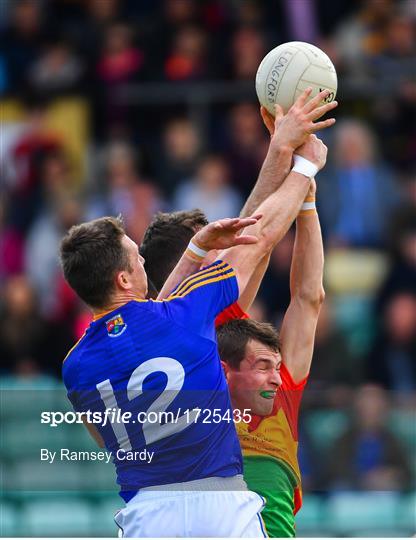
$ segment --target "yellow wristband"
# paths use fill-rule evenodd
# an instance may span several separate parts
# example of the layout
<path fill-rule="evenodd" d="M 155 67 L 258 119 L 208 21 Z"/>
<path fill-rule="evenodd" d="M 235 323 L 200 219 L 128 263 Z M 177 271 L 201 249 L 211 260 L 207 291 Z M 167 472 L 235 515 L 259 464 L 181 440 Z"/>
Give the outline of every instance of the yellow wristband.
<path fill-rule="evenodd" d="M 306 197 L 304 202 L 301 207 L 299 214 L 299 216 L 303 216 L 316 214 L 316 210 L 315 197 L 311 196 L 307 196 L 309 197 Z"/>

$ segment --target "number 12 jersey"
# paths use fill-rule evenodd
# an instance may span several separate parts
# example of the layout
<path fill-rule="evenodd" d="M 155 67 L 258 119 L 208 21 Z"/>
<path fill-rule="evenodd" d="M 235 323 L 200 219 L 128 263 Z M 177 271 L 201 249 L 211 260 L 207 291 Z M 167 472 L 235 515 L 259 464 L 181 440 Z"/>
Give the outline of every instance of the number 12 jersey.
<path fill-rule="evenodd" d="M 242 456 L 235 428 L 228 389 L 218 354 L 214 322 L 217 315 L 238 299 L 238 286 L 234 271 L 227 263 L 217 261 L 208 267 L 184 280 L 165 301 L 133 300 L 111 312 L 102 315 L 93 321 L 82 338 L 68 354 L 63 365 L 63 376 L 70 400 L 76 411 L 95 413 L 100 420 L 95 426 L 103 439 L 107 450 L 112 452 L 122 496 L 127 502 L 141 488 L 213 477 L 227 477 L 242 473 Z M 153 454 L 151 462 L 137 459 L 125 459 L 129 455 L 136 455 L 144 450 Z M 119 422 L 122 413 L 124 421 Z"/>

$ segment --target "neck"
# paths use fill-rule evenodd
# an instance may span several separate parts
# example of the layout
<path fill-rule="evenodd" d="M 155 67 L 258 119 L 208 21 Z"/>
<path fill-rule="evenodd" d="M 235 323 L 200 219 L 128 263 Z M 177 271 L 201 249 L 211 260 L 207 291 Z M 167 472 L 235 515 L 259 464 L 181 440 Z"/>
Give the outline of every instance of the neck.
<path fill-rule="evenodd" d="M 94 318 L 98 318 L 106 313 L 113 311 L 121 307 L 127 303 L 132 300 L 145 300 L 144 296 L 142 295 L 135 294 L 131 291 L 127 291 L 119 294 L 111 299 L 106 305 L 101 308 L 92 308 Z"/>

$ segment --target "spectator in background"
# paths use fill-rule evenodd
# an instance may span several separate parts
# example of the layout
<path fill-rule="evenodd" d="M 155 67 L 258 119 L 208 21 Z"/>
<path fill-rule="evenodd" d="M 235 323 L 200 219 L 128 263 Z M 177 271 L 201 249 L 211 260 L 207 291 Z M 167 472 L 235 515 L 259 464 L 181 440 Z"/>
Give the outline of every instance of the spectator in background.
<path fill-rule="evenodd" d="M 53 313 L 59 309 L 60 298 L 58 293 L 61 270 L 59 260 L 59 243 L 62 237 L 69 228 L 82 220 L 82 209 L 78 200 L 70 197 L 52 199 L 49 205 L 39 216 L 31 228 L 27 237 L 25 251 L 25 265 L 26 273 L 34 287 L 39 299 L 39 308 L 43 314 Z"/>
<path fill-rule="evenodd" d="M 242 26 L 262 27 L 267 21 L 265 18 L 265 5 L 254 0 L 247 0 L 243 2 L 238 2 L 234 3 L 233 8 L 235 12 L 235 18 L 238 24 Z"/>
<path fill-rule="evenodd" d="M 60 34 L 67 36 L 76 48 L 85 64 L 87 76 L 94 73 L 94 67 L 98 60 L 100 52 L 100 47 L 103 43 L 105 34 L 109 25 L 116 21 L 120 20 L 124 14 L 121 10 L 126 3 L 119 0 L 85 0 L 66 2 L 59 1 L 49 3 L 48 6 L 52 14 L 52 20 L 58 24 L 60 29 Z M 90 82 L 94 81 L 92 76 Z"/>
<path fill-rule="evenodd" d="M 240 192 L 245 199 L 248 196 L 257 178 L 262 163 L 266 154 L 266 149 L 263 143 L 268 139 L 264 129 L 259 112 L 258 106 L 250 103 L 241 103 L 236 105 L 231 109 L 229 119 L 227 148 L 226 155 L 231 171 L 233 184 Z"/>
<path fill-rule="evenodd" d="M 41 6 L 41 2 L 30 0 L 21 0 L 17 2 L 12 2 L 11 9 L 12 7 L 11 19 L 9 25 L 3 33 L 1 50 L 4 56 L 5 68 L 5 74 L 7 82 L 7 89 L 9 92 L 20 93 L 25 90 L 25 84 L 27 75 L 31 67 L 38 57 L 43 33 Z"/>
<path fill-rule="evenodd" d="M 145 19 L 145 23 L 141 28 L 141 32 L 144 38 L 146 45 L 146 49 L 151 55 L 152 60 L 147 66 L 147 73 L 151 81 L 152 80 L 166 79 L 165 65 L 172 52 L 173 44 L 181 29 L 199 26 L 201 5 L 191 0 L 163 0 L 157 4 L 150 1 L 148 7 L 153 10 L 152 16 L 146 18 L 140 17 L 139 24 Z"/>
<path fill-rule="evenodd" d="M 416 296 L 410 292 L 403 291 L 390 298 L 382 315 L 382 323 L 372 352 L 369 357 L 367 368 L 367 379 L 375 381 L 398 394 L 409 395 L 416 390 Z"/>
<path fill-rule="evenodd" d="M 0 327 L 0 356 L 2 360 L 1 368 L 7 372 L 15 372 L 26 375 L 33 375 L 39 371 L 57 375 L 61 373 L 61 363 L 74 338 L 71 328 L 64 322 L 54 320 L 52 313 L 42 314 L 39 301 L 40 299 L 27 276 L 21 274 L 10 277 L 5 283 L 0 312 L 2 323 Z"/>
<path fill-rule="evenodd" d="M 355 81 L 362 81 L 367 80 L 369 76 L 368 67 L 368 59 L 382 51 L 385 45 L 387 36 L 386 30 L 388 22 L 393 15 L 394 5 L 393 0 L 364 0 L 358 10 L 354 11 L 335 31 L 334 40 L 335 45 L 339 62 L 337 67 L 341 73 L 345 72 L 354 78 Z"/>
<path fill-rule="evenodd" d="M 251 27 L 244 27 L 237 30 L 234 34 L 232 38 L 230 53 L 231 53 L 231 75 L 235 79 L 254 81 L 260 62 L 267 52 L 266 50 L 263 33 L 256 29 Z"/>
<path fill-rule="evenodd" d="M 323 304 L 316 329 L 315 344 L 311 374 L 312 375 L 311 388 L 314 390 L 327 390 L 329 391 L 335 387 L 346 386 L 351 387 L 362 380 L 362 370 L 360 359 L 354 358 L 343 333 L 337 328 L 335 315 L 330 298 L 327 298 Z"/>
<path fill-rule="evenodd" d="M 42 193 L 43 205 L 42 209 L 46 208 L 56 200 L 63 199 L 75 194 L 77 183 L 72 173 L 70 160 L 65 152 L 61 148 L 48 152 L 42 156 L 37 165 L 39 171 L 39 175 L 42 181 Z"/>
<path fill-rule="evenodd" d="M 377 154 L 376 142 L 372 133 L 366 125 L 356 120 L 349 120 L 341 123 L 336 127 L 333 154 L 335 158 L 333 165 L 320 176 L 320 215 L 325 236 L 332 245 L 379 248 L 385 246 L 387 233 L 393 210 L 397 207 L 400 200 L 399 188 Z"/>
<path fill-rule="evenodd" d="M 379 54 L 375 55 L 372 61 L 373 66 L 376 71 L 375 77 L 380 78 L 388 84 L 393 85 L 401 84 L 403 80 L 411 80 L 414 76 L 414 68 L 416 59 L 415 26 L 414 21 L 409 16 L 396 12 L 388 21 L 386 29 L 386 36 L 384 46 Z"/>
<path fill-rule="evenodd" d="M 6 191 L 9 201 L 9 224 L 25 235 L 43 206 L 43 196 L 44 190 L 39 165 L 45 154 L 60 150 L 62 146 L 59 136 L 51 132 L 47 126 L 46 117 L 46 105 L 41 102 L 35 101 L 28 104 L 28 115 L 24 126 L 8 152 L 8 156 L 1 156 L 7 161 L 6 180 Z"/>
<path fill-rule="evenodd" d="M 131 129 L 129 113 L 131 108 L 121 101 L 120 92 L 125 84 L 137 81 L 144 64 L 144 52 L 133 44 L 133 28 L 125 23 L 111 23 L 105 32 L 103 48 L 96 67 L 98 90 L 99 107 L 97 113 L 101 118 L 102 128 L 114 136 L 126 134 Z"/>
<path fill-rule="evenodd" d="M 6 62 L 6 60 L 4 55 L 0 50 L 0 96 L 4 95 L 8 89 L 9 87 L 9 79 L 7 71 Z"/>
<path fill-rule="evenodd" d="M 167 32 L 169 33 L 168 27 L 173 31 L 184 25 L 196 22 L 199 14 L 198 11 L 198 5 L 192 0 L 163 0 L 163 17 L 166 27 Z"/>
<path fill-rule="evenodd" d="M 0 343 L 0 356 L 2 360 L 2 369 L 13 371 L 16 362 L 21 358 L 28 357 L 38 359 L 43 353 L 45 347 L 46 329 L 45 321 L 40 312 L 35 292 L 25 275 L 15 275 L 4 282 L 4 294 L 1 308 Z"/>
<path fill-rule="evenodd" d="M 120 8 L 121 0 L 87 0 L 86 5 L 89 15 L 95 22 L 97 24 L 107 25 L 117 18 Z"/>
<path fill-rule="evenodd" d="M 33 63 L 28 72 L 28 82 L 34 93 L 52 98 L 80 91 L 81 87 L 84 68 L 80 60 L 74 52 L 71 46 L 67 41 L 58 38 L 46 44 L 43 52 L 38 59 Z"/>
<path fill-rule="evenodd" d="M 283 239 L 279 242 L 272 252 L 269 265 L 259 291 L 259 296 L 266 306 L 267 312 L 267 316 L 266 320 L 272 321 L 275 325 L 280 327 L 283 316 L 289 305 L 290 301 L 290 293 L 288 285 L 289 281 L 291 261 L 295 237 L 295 233 L 292 227 L 287 233 Z"/>
<path fill-rule="evenodd" d="M 209 221 L 213 221 L 227 217 L 231 217 L 238 216 L 243 202 L 240 196 L 229 184 L 229 173 L 227 165 L 223 157 L 216 155 L 208 155 L 202 159 L 197 169 L 195 178 L 184 183 L 178 187 L 174 197 L 174 210 L 179 210 L 197 208 L 201 208 Z"/>
<path fill-rule="evenodd" d="M 302 493 L 313 491 L 313 490 L 322 491 L 322 470 L 324 465 L 321 454 L 315 448 L 304 420 L 306 416 L 301 414 L 299 419 L 298 436 L 299 443 L 298 448 L 298 460 L 302 478 Z M 310 392 L 309 388 L 305 395 L 306 399 Z"/>
<path fill-rule="evenodd" d="M 155 213 L 161 209 L 162 202 L 155 186 L 150 182 L 141 178 L 139 174 L 133 148 L 126 143 L 120 142 L 114 142 L 106 149 L 106 160 L 105 185 L 100 184 L 97 197 L 91 201 L 87 211 L 87 219 L 94 219 L 106 215 L 122 215 L 128 235 L 140 244 L 146 229 Z"/>
<path fill-rule="evenodd" d="M 9 210 L 5 196 L 0 197 L 0 282 L 4 280 L 9 276 L 22 273 L 23 271 L 23 261 L 24 237 L 18 229 L 8 224 L 7 214 Z"/>
<path fill-rule="evenodd" d="M 178 184 L 186 178 L 190 178 L 194 173 L 196 164 L 200 154 L 202 145 L 200 137 L 194 124 L 185 118 L 178 118 L 169 122 L 165 128 L 163 134 L 162 149 L 156 147 L 155 152 L 156 159 L 154 166 L 157 172 L 157 181 L 165 196 L 170 197 Z"/>
<path fill-rule="evenodd" d="M 301 41 L 311 43 L 316 43 L 319 33 L 317 17 L 317 4 L 316 0 L 284 0 L 284 6 L 287 22 L 289 27 L 288 32 L 292 40 L 297 41 Z"/>
<path fill-rule="evenodd" d="M 373 385 L 366 385 L 359 388 L 355 397 L 353 414 L 351 427 L 336 441 L 330 455 L 328 470 L 328 488 L 336 490 L 342 489 L 371 490 L 404 490 L 412 485 L 411 472 L 408 461 L 399 441 L 387 426 L 389 403 L 386 395 L 380 386 Z"/>
<path fill-rule="evenodd" d="M 414 14 L 413 18 L 398 12 L 389 22 L 386 32 L 388 37 L 384 48 L 381 53 L 372 59 L 371 66 L 374 79 L 380 82 L 384 89 L 383 95 L 375 99 L 374 104 L 376 129 L 379 134 L 385 156 L 402 170 L 412 171 L 415 162 L 414 158 L 416 151 L 416 83 L 415 76 L 416 54 L 416 40 Z M 387 95 L 385 89 L 391 90 Z"/>
<path fill-rule="evenodd" d="M 351 397 L 352 388 L 362 381 L 363 372 L 361 359 L 353 357 L 345 336 L 337 326 L 336 317 L 331 299 L 327 297 L 321 309 L 315 336 L 315 344 L 309 386 L 310 391 L 307 396 L 308 405 L 325 406 L 330 404 L 338 408 L 347 405 Z"/>
<path fill-rule="evenodd" d="M 389 269 L 375 299 L 375 315 L 383 313 L 386 305 L 392 297 L 404 291 L 416 296 L 416 200 L 412 200 L 409 193 L 408 204 L 397 211 L 390 225 L 390 259 Z M 413 198 L 416 194 L 416 190 L 414 190 Z"/>
<path fill-rule="evenodd" d="M 179 29 L 173 39 L 172 46 L 164 62 L 164 71 L 165 79 L 169 81 L 175 81 L 196 80 L 207 76 L 208 69 L 207 52 L 208 45 L 205 33 L 200 27 L 194 26 L 186 26 Z"/>

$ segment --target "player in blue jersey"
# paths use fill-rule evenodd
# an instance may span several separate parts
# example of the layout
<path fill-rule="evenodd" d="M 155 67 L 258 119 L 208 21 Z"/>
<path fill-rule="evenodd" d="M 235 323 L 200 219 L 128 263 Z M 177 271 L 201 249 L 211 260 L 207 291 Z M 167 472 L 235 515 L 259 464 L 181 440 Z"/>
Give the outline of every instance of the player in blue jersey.
<path fill-rule="evenodd" d="M 69 283 L 94 312 L 94 319 L 85 334 L 64 360 L 63 377 L 73 407 L 80 412 L 101 412 L 104 419 L 106 410 L 120 410 L 129 421 L 88 425 L 99 442 L 112 452 L 122 496 L 128 504 L 117 516 L 117 521 L 125 536 L 263 536 L 258 514 L 263 504 L 260 496 L 248 491 L 242 479 L 242 461 L 226 384 L 218 356 L 214 324 L 215 316 L 238 298 L 238 285 L 235 273 L 227 262 L 218 261 L 181 284 L 167 301 L 146 301 L 147 281 L 138 247 L 124 232 L 121 222 L 115 218 L 102 218 L 72 228 L 62 242 L 61 257 L 65 276 Z M 200 245 L 210 248 L 203 241 L 205 230 L 212 231 L 216 248 L 257 241 L 255 237 L 236 235 L 241 228 L 256 222 L 257 218 L 236 219 L 213 223 L 199 233 Z M 144 448 L 153 456 L 150 464 L 135 458 Z M 225 507 L 234 519 L 226 522 L 220 517 Z M 174 418 L 155 420 L 162 413 L 172 413 Z"/>
<path fill-rule="evenodd" d="M 62 242 L 61 256 L 65 277 L 77 293 L 94 310 L 94 320 L 81 340 L 69 353 L 64 363 L 63 374 L 69 397 L 75 409 L 80 412 L 118 410 L 124 414 L 125 421 L 88 426 L 99 442 L 112 452 L 122 495 L 128 505 L 115 517 L 125 536 L 202 536 L 251 537 L 264 535 L 258 513 L 262 506 L 261 498 L 247 490 L 242 479 L 241 453 L 234 425 L 228 392 L 217 351 L 214 323 L 215 317 L 238 299 L 239 291 L 244 289 L 259 259 L 265 256 L 284 233 L 298 211 L 309 185 L 309 179 L 304 173 L 292 171 L 279 191 L 266 198 L 259 209 L 263 219 L 222 220 L 199 231 L 180 261 L 182 269 L 212 248 L 228 248 L 219 260 L 180 283 L 165 301 L 146 300 L 147 280 L 137 245 L 126 236 L 120 222 L 113 218 L 104 218 L 72 228 Z M 153 455 L 152 462 L 145 463 L 133 457 L 145 449 Z M 326 153 L 321 146 L 315 157 L 318 169 L 324 164 Z M 237 237 L 236 231 L 247 224 L 249 236 Z"/>

